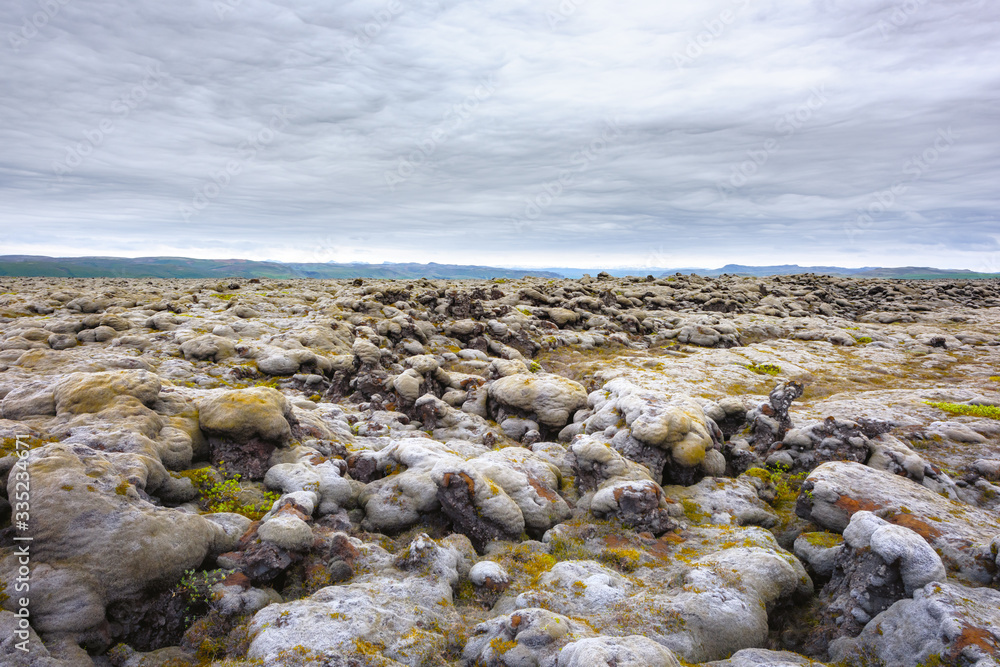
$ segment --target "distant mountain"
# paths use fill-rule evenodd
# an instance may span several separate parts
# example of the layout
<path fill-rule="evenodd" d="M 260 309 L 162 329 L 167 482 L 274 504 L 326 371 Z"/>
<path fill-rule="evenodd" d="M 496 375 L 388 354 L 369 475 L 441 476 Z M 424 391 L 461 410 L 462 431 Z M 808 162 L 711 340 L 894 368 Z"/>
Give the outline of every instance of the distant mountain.
<path fill-rule="evenodd" d="M 874 267 L 850 268 L 827 266 L 813 266 L 803 267 L 796 265 L 752 266 L 730 264 L 716 270 L 695 270 L 699 275 L 714 276 L 725 274 L 748 276 L 788 275 L 809 273 L 825 275 L 874 278 L 915 279 L 965 279 L 1000 278 L 1000 274 L 992 273 L 980 273 L 962 269 L 941 269 L 926 267 L 898 267 L 894 268 Z"/>
<path fill-rule="evenodd" d="M 141 258 L 91 257 L 62 258 L 41 256 L 9 255 L 0 257 L 0 276 L 69 277 L 172 278 L 203 278 L 252 277 L 286 279 L 301 278 L 335 279 L 368 278 L 414 279 L 423 277 L 431 279 L 480 279 L 501 278 L 514 279 L 526 276 L 553 278 L 561 278 L 560 274 L 540 270 L 510 269 L 480 266 L 404 263 L 397 264 L 331 263 L 286 263 L 270 261 L 262 262 L 237 259 L 216 259 L 208 260 L 177 257 L 145 257 Z"/>
<path fill-rule="evenodd" d="M 840 276 L 909 279 L 963 279 L 1000 278 L 1000 274 L 921 267 L 882 268 L 878 267 L 849 268 L 828 266 L 777 265 L 760 267 L 730 264 L 717 269 L 628 267 L 607 269 L 554 268 L 532 269 L 502 268 L 472 265 L 397 263 L 370 264 L 362 263 L 287 263 L 275 261 L 254 261 L 238 259 L 214 259 L 208 260 L 177 257 L 145 257 L 141 258 L 91 257 L 60 258 L 43 256 L 8 255 L 0 257 L 0 276 L 162 278 L 202 278 L 253 277 L 283 279 L 306 278 L 332 279 L 375 278 L 398 279 L 480 279 L 501 278 L 514 279 L 526 276 L 549 278 L 579 278 L 586 274 L 595 276 L 603 270 L 614 276 L 668 276 L 678 273 L 715 277 L 724 274 L 747 276 L 766 276 L 810 273 Z"/>
<path fill-rule="evenodd" d="M 830 266 L 804 266 L 794 265 L 753 266 L 729 264 L 718 269 L 711 269 L 691 267 L 679 268 L 646 267 L 586 268 L 547 267 L 541 270 L 559 274 L 568 278 L 579 278 L 586 274 L 595 276 L 603 270 L 615 277 L 634 276 L 644 277 L 648 275 L 659 277 L 670 276 L 676 273 L 689 274 L 693 273 L 704 277 L 716 277 L 724 274 L 755 277 L 812 273 L 821 275 L 910 279 L 961 279 L 1000 278 L 1000 274 L 980 273 L 963 270 L 954 270 L 923 267 L 907 267 L 891 268 L 873 267 L 849 268 Z"/>

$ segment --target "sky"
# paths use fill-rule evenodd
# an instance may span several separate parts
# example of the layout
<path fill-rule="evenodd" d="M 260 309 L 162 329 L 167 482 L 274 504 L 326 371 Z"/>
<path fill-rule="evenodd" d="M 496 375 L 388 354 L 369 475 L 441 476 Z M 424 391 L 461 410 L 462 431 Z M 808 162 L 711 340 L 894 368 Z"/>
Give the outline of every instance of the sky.
<path fill-rule="evenodd" d="M 1000 4 L 989 0 L 616 0 L 353 0 L 3 0 L 0 11 L 0 254 L 226 257 L 307 262 L 434 262 L 526 267 L 719 267 L 730 262 L 753 265 L 928 266 L 1000 272 Z"/>

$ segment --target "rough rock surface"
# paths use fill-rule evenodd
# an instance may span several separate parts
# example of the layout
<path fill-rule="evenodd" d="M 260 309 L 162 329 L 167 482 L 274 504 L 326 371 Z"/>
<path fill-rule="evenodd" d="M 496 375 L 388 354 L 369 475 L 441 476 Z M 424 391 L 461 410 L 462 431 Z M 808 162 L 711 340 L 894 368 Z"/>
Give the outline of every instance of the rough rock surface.
<path fill-rule="evenodd" d="M 954 576 L 966 581 L 989 584 L 997 573 L 989 541 L 1000 532 L 1000 522 L 995 515 L 960 502 L 953 501 L 907 479 L 855 463 L 845 462 L 832 462 L 821 465 L 806 478 L 796 509 L 798 514 L 829 530 L 843 533 L 854 514 L 861 511 L 873 511 L 886 521 L 916 532 L 934 548 Z"/>
<path fill-rule="evenodd" d="M 995 281 L 848 279 L 815 275 L 759 277 L 682 275 L 618 278 L 605 274 L 574 280 L 151 280 L 0 278 L 0 662 L 48 667 L 223 665 L 482 665 L 570 667 L 699 664 L 733 667 L 827 664 L 996 665 L 1000 569 L 1000 422 L 990 416 L 1000 404 L 1000 288 Z M 19 547 L 31 536 L 29 652 L 9 641 L 19 626 Z"/>
<path fill-rule="evenodd" d="M 119 453 L 104 453 L 79 445 L 49 444 L 32 451 L 25 460 L 25 469 L 18 467 L 8 480 L 8 496 L 14 495 L 20 480 L 31 479 L 31 507 L 32 620 L 35 628 L 44 633 L 68 633 L 85 639 L 102 622 L 107 604 L 140 596 L 145 589 L 177 581 L 185 570 L 199 566 L 207 555 L 228 550 L 240 536 L 226 533 L 225 524 L 212 521 L 212 515 L 201 516 L 155 506 L 143 497 L 147 491 L 154 492 L 172 479 L 159 462 L 141 456 Z M 4 582 L 14 581 L 18 558 L 11 554 L 1 562 Z"/>
<path fill-rule="evenodd" d="M 843 636 L 853 637 L 859 634 L 873 617 L 885 610 L 898 600 L 910 597 L 929 583 L 946 580 L 946 571 L 941 559 L 920 535 L 910 529 L 889 523 L 866 511 L 860 511 L 853 515 L 850 523 L 844 531 L 845 545 L 837 551 L 831 567 L 830 580 L 824 587 L 819 596 L 822 609 L 820 626 L 812 632 L 811 653 L 824 653 L 830 641 Z"/>
<path fill-rule="evenodd" d="M 991 667 L 1000 663 L 1000 591 L 987 588 L 967 588 L 958 584 L 933 583 L 915 593 L 914 598 L 901 600 L 872 620 L 857 638 L 839 640 L 830 649 L 834 659 L 848 662 L 867 659 L 876 659 L 888 664 L 910 667 L 931 664 L 968 665 L 978 667 Z"/>

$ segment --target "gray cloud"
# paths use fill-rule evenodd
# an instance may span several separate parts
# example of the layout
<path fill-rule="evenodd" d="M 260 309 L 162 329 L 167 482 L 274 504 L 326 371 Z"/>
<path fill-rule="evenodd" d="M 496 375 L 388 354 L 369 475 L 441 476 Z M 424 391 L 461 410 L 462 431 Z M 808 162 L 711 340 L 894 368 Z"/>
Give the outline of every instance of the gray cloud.
<path fill-rule="evenodd" d="M 520 265 L 717 266 L 732 261 L 985 267 L 1000 251 L 997 184 L 1000 178 L 1000 7 L 984 1 L 865 0 L 782 3 L 775 0 L 715 0 L 709 3 L 556 1 L 360 0 L 331 6 L 313 0 L 182 2 L 87 0 L 11 0 L 0 7 L 0 236 L 5 252 L 44 254 L 176 254 L 316 261 L 442 261 Z"/>

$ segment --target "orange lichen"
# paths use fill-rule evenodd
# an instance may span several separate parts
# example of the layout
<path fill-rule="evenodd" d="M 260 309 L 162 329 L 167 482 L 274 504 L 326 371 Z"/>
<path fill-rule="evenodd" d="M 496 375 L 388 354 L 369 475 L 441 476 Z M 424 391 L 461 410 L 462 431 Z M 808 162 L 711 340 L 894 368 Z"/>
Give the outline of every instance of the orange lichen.
<path fill-rule="evenodd" d="M 886 517 L 889 522 L 912 530 L 920 535 L 926 540 L 931 540 L 940 536 L 942 532 L 911 514 L 907 513 L 901 513 Z"/>

